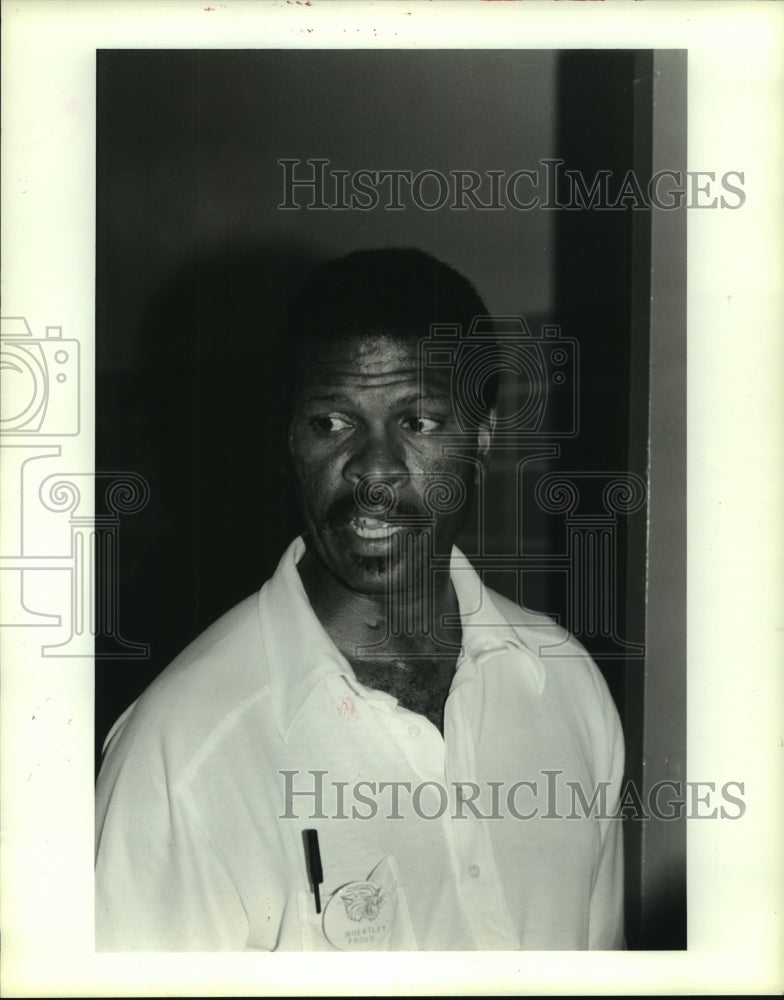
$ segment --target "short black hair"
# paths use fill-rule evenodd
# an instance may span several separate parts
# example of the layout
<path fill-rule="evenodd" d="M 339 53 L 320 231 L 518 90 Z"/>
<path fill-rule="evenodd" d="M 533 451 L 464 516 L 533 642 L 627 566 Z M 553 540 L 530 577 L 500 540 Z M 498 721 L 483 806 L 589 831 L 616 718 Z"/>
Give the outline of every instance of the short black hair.
<path fill-rule="evenodd" d="M 464 338 L 472 331 L 477 320 L 484 320 L 481 348 L 491 351 L 497 346 L 493 337 L 488 338 L 489 320 L 486 306 L 473 284 L 455 269 L 422 250 L 409 246 L 357 250 L 321 265 L 304 282 L 291 298 L 287 312 L 284 341 L 290 376 L 294 377 L 301 357 L 311 348 L 321 344 L 372 335 L 421 340 L 429 337 L 433 326 L 458 327 Z M 498 392 L 498 373 L 494 371 L 483 385 L 482 401 L 485 411 L 494 406 Z"/>

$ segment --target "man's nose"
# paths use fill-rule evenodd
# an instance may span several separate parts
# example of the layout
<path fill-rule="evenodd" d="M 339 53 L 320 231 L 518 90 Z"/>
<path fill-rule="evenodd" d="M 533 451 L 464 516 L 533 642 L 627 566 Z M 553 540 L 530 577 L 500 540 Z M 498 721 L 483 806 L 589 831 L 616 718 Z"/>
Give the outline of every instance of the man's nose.
<path fill-rule="evenodd" d="M 395 488 L 402 487 L 410 477 L 403 451 L 399 444 L 387 433 L 370 431 L 358 442 L 356 449 L 346 462 L 343 472 L 344 478 L 355 487 L 361 482 L 384 482 Z"/>

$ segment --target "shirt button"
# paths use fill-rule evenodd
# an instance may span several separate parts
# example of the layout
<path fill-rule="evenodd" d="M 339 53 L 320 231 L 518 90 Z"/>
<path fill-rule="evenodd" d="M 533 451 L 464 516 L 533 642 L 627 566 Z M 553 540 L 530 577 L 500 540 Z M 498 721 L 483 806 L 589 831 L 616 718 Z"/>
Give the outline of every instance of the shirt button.
<path fill-rule="evenodd" d="M 468 872 L 471 878 L 477 878 L 481 875 L 481 870 L 479 866 L 475 864 L 469 866 Z"/>
<path fill-rule="evenodd" d="M 408 731 L 410 736 L 415 738 L 421 733 L 421 729 L 419 725 L 410 725 Z"/>

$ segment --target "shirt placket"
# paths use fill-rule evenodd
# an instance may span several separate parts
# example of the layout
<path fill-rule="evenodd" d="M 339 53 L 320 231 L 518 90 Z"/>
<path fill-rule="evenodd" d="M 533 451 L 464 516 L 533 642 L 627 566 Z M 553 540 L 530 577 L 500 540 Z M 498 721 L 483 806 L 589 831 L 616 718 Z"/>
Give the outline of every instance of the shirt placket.
<path fill-rule="evenodd" d="M 453 855 L 458 893 L 472 928 L 478 950 L 507 950 L 519 948 L 519 938 L 509 915 L 501 875 L 498 870 L 491 842 L 489 824 L 504 820 L 479 818 L 467 805 L 456 809 L 450 824 L 449 837 Z M 462 782 L 478 783 L 474 752 L 474 740 L 488 737 L 476 708 L 483 702 L 477 687 L 483 684 L 482 667 L 486 660 L 506 651 L 502 649 L 481 653 L 479 659 L 468 657 L 447 701 L 445 717 L 445 772 L 448 785 L 455 794 L 457 785 Z M 483 788 L 481 794 L 486 804 L 489 789 Z"/>
<path fill-rule="evenodd" d="M 413 771 L 422 782 L 433 782 L 445 785 L 445 750 L 443 738 L 437 728 L 423 716 L 402 708 L 393 696 L 380 692 L 365 695 L 365 700 L 380 712 L 384 724 Z"/>

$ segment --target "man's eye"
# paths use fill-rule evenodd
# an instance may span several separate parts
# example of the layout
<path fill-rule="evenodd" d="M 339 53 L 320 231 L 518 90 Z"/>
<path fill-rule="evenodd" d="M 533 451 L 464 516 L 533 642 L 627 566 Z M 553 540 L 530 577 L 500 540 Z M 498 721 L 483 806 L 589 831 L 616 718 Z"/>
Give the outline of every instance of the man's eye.
<path fill-rule="evenodd" d="M 404 420 L 404 424 L 407 428 L 415 433 L 424 434 L 433 433 L 441 428 L 443 421 L 428 417 L 418 416 L 409 417 Z"/>
<path fill-rule="evenodd" d="M 335 414 L 311 418 L 310 424 L 319 432 L 323 434 L 333 434 L 351 428 L 351 424 L 345 417 Z"/>

